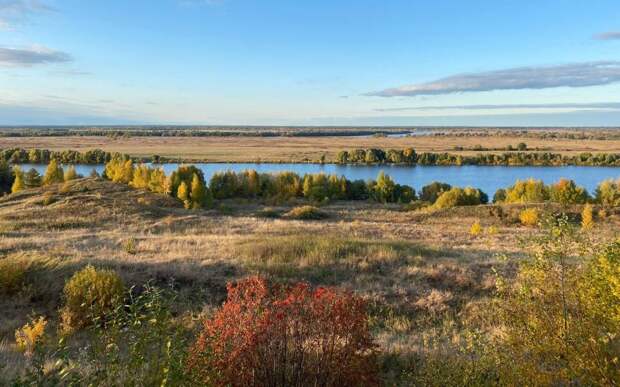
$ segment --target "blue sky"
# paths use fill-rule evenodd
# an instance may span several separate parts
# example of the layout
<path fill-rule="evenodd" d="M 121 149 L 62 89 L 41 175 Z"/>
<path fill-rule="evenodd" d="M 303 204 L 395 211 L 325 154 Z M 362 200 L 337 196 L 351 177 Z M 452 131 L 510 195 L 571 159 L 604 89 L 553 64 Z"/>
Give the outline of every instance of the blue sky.
<path fill-rule="evenodd" d="M 0 125 L 75 124 L 344 125 L 379 125 L 620 126 L 620 4 L 615 0 L 466 1 L 422 1 L 358 0 L 354 1 L 144 0 L 119 1 L 37 0 L 0 0 Z"/>

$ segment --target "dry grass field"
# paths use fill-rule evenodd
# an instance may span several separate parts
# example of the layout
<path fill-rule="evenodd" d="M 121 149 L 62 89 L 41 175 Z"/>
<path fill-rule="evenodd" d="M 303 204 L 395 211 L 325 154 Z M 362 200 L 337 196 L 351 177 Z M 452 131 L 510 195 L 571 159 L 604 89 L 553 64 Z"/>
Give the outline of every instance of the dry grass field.
<path fill-rule="evenodd" d="M 471 149 L 477 146 L 493 149 L 502 149 L 510 145 L 515 146 L 521 142 L 525 142 L 529 148 L 571 155 L 584 152 L 601 153 L 620 153 L 620 140 L 573 140 L 564 138 L 552 139 L 544 139 L 502 136 L 494 137 L 427 136 L 395 138 L 379 137 L 182 137 L 121 137 L 117 138 L 88 136 L 60 137 L 0 137 L 0 148 L 37 148 L 55 150 L 75 150 L 82 151 L 99 148 L 107 151 L 124 153 L 139 157 L 149 157 L 156 155 L 189 161 L 224 162 L 251 162 L 258 161 L 281 162 L 302 162 L 319 160 L 324 154 L 327 161 L 334 160 L 339 151 L 357 148 L 366 148 L 399 149 L 411 147 L 418 152 L 447 152 L 465 155 L 476 154 Z M 463 147 L 464 151 L 455 151 L 455 147 Z"/>
<path fill-rule="evenodd" d="M 215 210 L 184 210 L 176 200 L 100 179 L 81 179 L 69 183 L 28 190 L 0 198 L 0 257 L 21 256 L 36 266 L 35 278 L 18 294 L 0 299 L 0 361 L 19 366 L 20 359 L 12 350 L 13 332 L 33 315 L 47 315 L 54 326 L 65 281 L 77 270 L 88 264 L 116 269 L 128 285 L 140 285 L 150 280 L 160 286 L 172 285 L 179 295 L 175 313 L 192 330 L 199 316 L 207 314 L 224 300 L 226 282 L 257 273 L 282 281 L 308 280 L 315 285 L 334 285 L 350 289 L 370 302 L 373 333 L 382 351 L 383 371 L 386 380 L 396 380 L 403 371 L 403 360 L 428 347 L 428 340 L 457 340 L 466 324 L 485 324 L 478 320 L 495 285 L 494 267 L 507 274 L 525 254 L 522 240 L 537 231 L 516 224 L 520 206 L 481 206 L 454 208 L 429 214 L 423 211 L 403 211 L 401 207 L 367 203 L 335 202 L 320 208 L 330 216 L 322 221 L 302 221 L 261 217 L 265 206 L 243 201 L 229 201 Z M 620 216 L 612 214 L 597 226 L 596 238 L 613 239 L 620 228 Z M 470 225 L 480 220 L 483 232 L 475 237 L 470 234 Z M 270 208 L 269 213 L 285 213 L 294 203 Z M 558 208 L 548 207 L 546 211 L 552 212 Z"/>

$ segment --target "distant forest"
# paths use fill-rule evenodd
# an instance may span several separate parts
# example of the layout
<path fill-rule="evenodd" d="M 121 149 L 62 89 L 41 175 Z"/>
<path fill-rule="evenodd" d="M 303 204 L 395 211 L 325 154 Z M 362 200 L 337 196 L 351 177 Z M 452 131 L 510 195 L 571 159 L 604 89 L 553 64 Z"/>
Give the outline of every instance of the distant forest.
<path fill-rule="evenodd" d="M 198 137 L 221 136 L 278 137 L 363 136 L 412 135 L 421 136 L 473 136 L 477 137 L 500 136 L 516 136 L 528 138 L 558 138 L 608 140 L 620 140 L 620 128 L 578 127 L 573 128 L 567 127 L 503 127 L 499 128 L 495 127 L 299 127 L 277 126 L 160 126 L 8 126 L 0 127 L 0 137 L 32 137 L 63 136 L 152 137 Z"/>

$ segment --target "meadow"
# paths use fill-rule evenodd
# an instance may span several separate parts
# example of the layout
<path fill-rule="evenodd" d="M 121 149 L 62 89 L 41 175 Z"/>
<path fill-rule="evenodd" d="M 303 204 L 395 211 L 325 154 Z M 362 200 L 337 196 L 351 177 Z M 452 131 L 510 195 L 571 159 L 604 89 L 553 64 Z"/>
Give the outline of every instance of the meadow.
<path fill-rule="evenodd" d="M 38 148 L 58 151 L 67 150 L 83 151 L 97 149 L 148 158 L 157 155 L 173 160 L 213 162 L 314 162 L 322 160 L 336 161 L 339 151 L 358 148 L 400 149 L 413 148 L 419 153 L 428 152 L 446 152 L 457 155 L 470 156 L 482 153 L 504 153 L 509 146 L 516 148 L 518 144 L 524 142 L 532 152 L 551 152 L 566 155 L 575 155 L 586 152 L 593 153 L 620 153 L 620 139 L 611 139 L 554 137 L 550 138 L 530 137 L 514 134 L 506 134 L 494 136 L 467 136 L 457 133 L 439 136 L 381 137 L 365 136 L 263 137 L 236 136 L 186 137 L 77 136 L 21 137 L 0 137 L 0 149 L 13 148 Z"/>

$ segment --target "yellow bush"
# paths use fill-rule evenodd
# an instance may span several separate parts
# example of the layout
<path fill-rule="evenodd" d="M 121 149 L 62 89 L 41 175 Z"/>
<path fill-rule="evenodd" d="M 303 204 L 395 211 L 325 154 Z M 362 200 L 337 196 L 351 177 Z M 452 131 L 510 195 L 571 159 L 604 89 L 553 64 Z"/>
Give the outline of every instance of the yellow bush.
<path fill-rule="evenodd" d="M 492 225 L 493 226 L 489 226 L 486 230 L 486 233 L 489 235 L 494 235 L 498 233 L 498 228 L 496 226 Z"/>
<path fill-rule="evenodd" d="M 535 208 L 530 208 L 524 210 L 520 212 L 519 217 L 520 223 L 526 226 L 536 226 L 539 220 L 539 211 Z"/>
<path fill-rule="evenodd" d="M 86 326 L 94 322 L 93 320 L 103 317 L 115 307 L 122 299 L 124 290 L 124 286 L 121 279 L 116 272 L 111 270 L 97 269 L 90 265 L 77 272 L 66 283 L 64 289 L 64 294 L 65 304 L 61 311 L 61 315 L 62 327 L 65 332 L 69 333 L 76 329 Z"/>
<path fill-rule="evenodd" d="M 471 225 L 470 230 L 470 234 L 473 236 L 477 236 L 482 233 L 482 228 L 479 221 L 477 220 Z"/>
<path fill-rule="evenodd" d="M 27 356 L 31 356 L 38 345 L 39 345 L 43 342 L 45 334 L 45 329 L 47 325 L 47 320 L 42 316 L 37 319 L 33 319 L 30 323 L 25 324 L 22 328 L 16 330 L 15 335 L 16 345 L 18 350 Z"/>
<path fill-rule="evenodd" d="M 582 220 L 581 223 L 582 229 L 585 230 L 591 229 L 594 225 L 594 220 L 593 209 L 591 205 L 590 204 L 586 204 L 583 209 L 581 215 Z"/>

